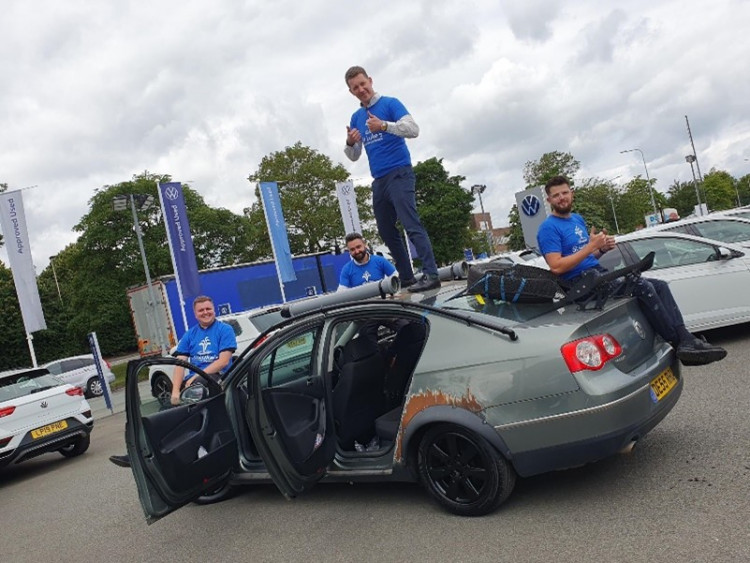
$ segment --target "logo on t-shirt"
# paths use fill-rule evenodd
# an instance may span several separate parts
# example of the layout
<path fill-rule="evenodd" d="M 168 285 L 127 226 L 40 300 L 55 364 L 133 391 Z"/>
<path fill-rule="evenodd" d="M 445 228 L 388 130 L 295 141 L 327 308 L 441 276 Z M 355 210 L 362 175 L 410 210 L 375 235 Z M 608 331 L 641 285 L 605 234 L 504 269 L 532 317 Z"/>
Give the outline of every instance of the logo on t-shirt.
<path fill-rule="evenodd" d="M 370 279 L 371 275 L 372 274 L 368 271 L 365 271 L 362 276 L 362 279 L 364 279 L 365 283 L 368 283 Z"/>
<path fill-rule="evenodd" d="M 207 353 L 211 343 L 210 339 L 206 335 L 199 343 L 200 348 L 201 346 L 201 350 L 198 354 L 204 355 Z"/>

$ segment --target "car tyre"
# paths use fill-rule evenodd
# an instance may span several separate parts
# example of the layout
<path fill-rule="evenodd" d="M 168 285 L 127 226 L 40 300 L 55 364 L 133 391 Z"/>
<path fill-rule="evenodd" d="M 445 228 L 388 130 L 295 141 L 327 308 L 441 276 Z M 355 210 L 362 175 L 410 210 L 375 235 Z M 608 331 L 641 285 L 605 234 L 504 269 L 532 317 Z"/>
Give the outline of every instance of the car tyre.
<path fill-rule="evenodd" d="M 217 503 L 226 500 L 232 496 L 236 490 L 235 486 L 231 485 L 227 482 L 225 482 L 214 489 L 202 495 L 195 500 L 194 503 L 200 505 L 205 505 Z"/>
<path fill-rule="evenodd" d="M 103 388 L 100 380 L 98 376 L 90 378 L 87 382 L 85 392 L 87 398 L 95 397 L 99 397 L 103 395 Z"/>
<path fill-rule="evenodd" d="M 512 467 L 484 438 L 465 428 L 449 424 L 441 424 L 428 430 L 420 441 L 418 452 L 418 469 L 421 480 L 428 492 L 438 503 L 451 512 L 463 516 L 481 516 L 493 511 L 508 498 L 515 484 L 516 475 Z"/>
<path fill-rule="evenodd" d="M 172 389 L 172 381 L 167 375 L 161 372 L 157 372 L 154 376 L 152 382 L 152 395 L 156 398 L 170 396 Z"/>
<path fill-rule="evenodd" d="M 72 443 L 65 446 L 58 451 L 65 457 L 70 458 L 78 456 L 86 452 L 89 447 L 90 443 L 90 436 L 91 435 L 87 434 L 81 437 L 76 441 Z"/>

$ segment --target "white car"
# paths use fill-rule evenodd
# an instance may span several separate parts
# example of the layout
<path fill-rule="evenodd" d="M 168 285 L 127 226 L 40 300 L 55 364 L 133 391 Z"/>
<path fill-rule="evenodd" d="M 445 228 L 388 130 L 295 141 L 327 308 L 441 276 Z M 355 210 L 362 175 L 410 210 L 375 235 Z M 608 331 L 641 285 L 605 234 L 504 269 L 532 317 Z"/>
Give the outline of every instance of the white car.
<path fill-rule="evenodd" d="M 718 213 L 708 215 L 697 216 L 655 226 L 637 232 L 678 232 L 723 242 L 740 244 L 746 248 L 750 247 L 750 219 L 738 214 Z"/>
<path fill-rule="evenodd" d="M 671 232 L 649 228 L 616 237 L 617 246 L 599 259 L 601 265 L 611 271 L 639 261 L 650 252 L 655 252 L 653 267 L 644 273 L 644 277 L 658 278 L 668 282 L 689 330 L 698 331 L 742 323 L 750 321 L 750 293 L 747 289 L 750 285 L 750 249 L 742 245 L 712 240 L 677 232 Z"/>
<path fill-rule="evenodd" d="M 93 420 L 91 409 L 80 388 L 63 382 L 44 368 L 30 368 L 0 373 L 0 468 L 32 458 L 45 453 L 56 451 L 66 457 L 75 457 L 85 452 L 89 446 Z"/>
<path fill-rule="evenodd" d="M 86 398 L 98 397 L 103 395 L 102 383 L 99 378 L 93 355 L 87 354 L 56 360 L 43 365 L 54 375 L 66 383 L 79 387 L 84 391 Z M 111 369 L 109 363 L 104 359 L 103 374 L 109 385 L 115 380 L 115 376 Z"/>
<path fill-rule="evenodd" d="M 549 269 L 548 265 L 542 255 L 535 249 L 526 248 L 518 251 L 510 251 L 491 256 L 487 258 L 478 259 L 468 262 L 469 265 L 492 263 L 495 264 L 505 264 L 510 265 L 517 264 L 521 264 Z"/>
<path fill-rule="evenodd" d="M 283 320 L 279 313 L 281 305 L 272 305 L 243 312 L 217 316 L 217 320 L 225 322 L 233 328 L 237 342 L 237 349 L 236 354 L 240 354 L 254 339 L 267 329 Z M 149 368 L 149 378 L 153 396 L 158 397 L 171 393 L 173 365 L 158 364 Z M 176 347 L 170 349 L 170 354 L 174 355 Z"/>

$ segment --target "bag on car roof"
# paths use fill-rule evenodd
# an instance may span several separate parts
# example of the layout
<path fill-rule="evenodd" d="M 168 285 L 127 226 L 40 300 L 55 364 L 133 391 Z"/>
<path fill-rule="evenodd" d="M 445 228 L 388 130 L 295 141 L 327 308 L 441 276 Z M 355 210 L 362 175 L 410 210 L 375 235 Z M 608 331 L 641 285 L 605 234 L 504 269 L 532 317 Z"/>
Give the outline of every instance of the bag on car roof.
<path fill-rule="evenodd" d="M 495 264 L 491 263 L 473 265 L 469 270 L 467 285 L 467 293 L 512 303 L 547 303 L 566 296 L 557 276 L 545 269 L 522 264 Z"/>

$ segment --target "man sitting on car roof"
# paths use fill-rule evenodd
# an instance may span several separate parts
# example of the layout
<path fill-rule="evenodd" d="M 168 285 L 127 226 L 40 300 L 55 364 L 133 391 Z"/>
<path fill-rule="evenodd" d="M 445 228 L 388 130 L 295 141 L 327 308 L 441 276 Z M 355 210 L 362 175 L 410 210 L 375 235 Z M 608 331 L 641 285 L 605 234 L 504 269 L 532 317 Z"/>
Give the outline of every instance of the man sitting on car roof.
<path fill-rule="evenodd" d="M 584 272 L 593 269 L 606 272 L 597 259 L 615 246 L 615 239 L 604 230 L 598 233 L 593 226 L 589 234 L 584 218 L 571 211 L 574 197 L 567 177 L 555 176 L 546 183 L 545 190 L 552 212 L 541 224 L 537 233 L 537 243 L 551 271 L 570 283 L 575 283 Z M 682 315 L 667 283 L 661 280 L 640 277 L 632 294 L 641 302 L 643 311 L 659 334 L 676 348 L 677 356 L 684 365 L 702 365 L 723 359 L 727 354 L 725 350 L 697 338 L 686 329 Z"/>

